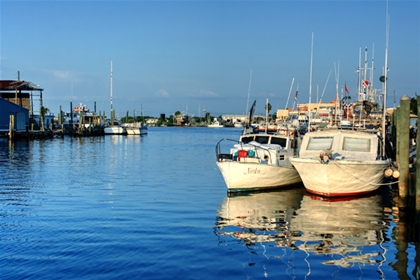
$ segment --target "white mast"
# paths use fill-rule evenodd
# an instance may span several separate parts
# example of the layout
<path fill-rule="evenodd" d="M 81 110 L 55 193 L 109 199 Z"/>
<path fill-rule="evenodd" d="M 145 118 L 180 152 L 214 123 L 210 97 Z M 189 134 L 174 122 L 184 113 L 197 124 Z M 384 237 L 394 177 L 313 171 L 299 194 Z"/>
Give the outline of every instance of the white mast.
<path fill-rule="evenodd" d="M 246 113 L 248 112 L 249 101 L 250 93 L 251 84 L 252 76 L 252 69 L 251 67 L 250 78 L 249 83 L 248 96 L 247 100 Z"/>
<path fill-rule="evenodd" d="M 308 132 L 310 132 L 311 115 L 311 111 L 310 108 L 311 104 L 312 86 L 312 70 L 313 52 L 313 44 L 314 34 L 312 31 L 311 53 L 310 68 L 310 77 L 309 94 L 309 100 L 308 109 L 309 113 L 308 120 Z"/>
<path fill-rule="evenodd" d="M 357 95 L 358 100 L 356 101 L 360 101 L 362 100 L 361 91 L 361 47 L 359 47 L 359 64 L 357 70 L 358 78 L 357 89 L 358 97 Z"/>
<path fill-rule="evenodd" d="M 339 61 L 336 69 L 336 67 L 335 61 L 334 63 L 335 76 L 336 84 L 336 88 L 335 105 L 335 123 L 337 123 L 338 119 L 337 119 L 339 112 L 339 97 L 338 93 L 339 81 Z"/>
<path fill-rule="evenodd" d="M 382 126 L 382 139 L 383 143 L 382 154 L 383 158 L 385 156 L 386 126 L 386 111 L 387 91 L 387 82 L 388 62 L 388 52 L 389 32 L 389 22 L 388 5 L 388 1 L 387 3 L 387 8 L 386 6 L 387 11 L 386 20 L 386 40 L 385 59 L 385 63 L 384 80 L 383 105 Z"/>
<path fill-rule="evenodd" d="M 268 98 L 266 98 L 266 123 L 265 130 L 265 134 L 267 134 L 268 124 L 269 126 L 268 117 Z"/>
<path fill-rule="evenodd" d="M 293 77 L 292 81 L 289 91 L 289 92 L 285 108 L 286 110 L 287 108 L 290 96 L 294 82 L 294 78 Z"/>
<path fill-rule="evenodd" d="M 112 101 L 113 103 L 112 97 L 113 99 L 112 92 L 113 85 L 112 82 L 112 74 L 113 76 L 112 67 L 112 62 L 111 60 L 110 80 L 110 97 L 111 111 L 111 113 L 113 109 L 113 105 Z"/>

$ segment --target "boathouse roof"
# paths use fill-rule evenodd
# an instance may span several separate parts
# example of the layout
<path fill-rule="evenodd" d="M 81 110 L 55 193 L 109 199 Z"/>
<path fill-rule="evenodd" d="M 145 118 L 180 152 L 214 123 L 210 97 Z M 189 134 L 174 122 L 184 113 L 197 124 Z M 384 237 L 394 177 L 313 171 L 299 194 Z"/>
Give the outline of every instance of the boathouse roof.
<path fill-rule="evenodd" d="M 28 81 L 8 80 L 0 80 L 0 91 L 13 91 L 17 90 L 30 91 L 43 91 L 43 89 L 39 87 L 40 86 Z"/>

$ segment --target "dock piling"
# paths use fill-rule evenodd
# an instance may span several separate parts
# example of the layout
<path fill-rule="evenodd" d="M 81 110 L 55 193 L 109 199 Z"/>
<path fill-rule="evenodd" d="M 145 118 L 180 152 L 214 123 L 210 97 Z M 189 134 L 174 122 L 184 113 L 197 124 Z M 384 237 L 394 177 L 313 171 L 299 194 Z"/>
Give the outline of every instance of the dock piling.
<path fill-rule="evenodd" d="M 398 188 L 399 186 L 399 199 L 398 204 L 399 208 L 404 209 L 407 207 L 408 190 L 409 178 L 409 149 L 410 141 L 409 132 L 410 104 L 410 99 L 407 95 L 403 95 L 400 100 L 400 107 L 398 111 L 397 138 L 397 144 L 400 174 Z"/>

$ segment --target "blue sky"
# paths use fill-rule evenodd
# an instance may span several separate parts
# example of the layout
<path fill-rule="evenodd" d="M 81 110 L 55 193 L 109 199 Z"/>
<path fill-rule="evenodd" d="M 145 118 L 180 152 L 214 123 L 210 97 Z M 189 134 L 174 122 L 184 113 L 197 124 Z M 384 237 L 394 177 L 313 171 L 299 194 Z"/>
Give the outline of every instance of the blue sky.
<path fill-rule="evenodd" d="M 95 100 L 97 110 L 110 112 L 110 63 L 113 62 L 113 106 L 119 116 L 125 116 L 126 110 L 139 116 L 141 107 L 144 115 L 157 117 L 162 113 L 169 115 L 179 111 L 203 117 L 205 110 L 215 116 L 222 114 L 244 114 L 250 103 L 257 99 L 257 113 L 263 112 L 266 98 L 275 109 L 285 109 L 293 78 L 294 82 L 288 107 L 292 106 L 295 93 L 299 84 L 298 103 L 309 102 L 310 80 L 311 45 L 313 33 L 312 80 L 312 101 L 323 96 L 323 102 L 334 99 L 337 79 L 340 90 L 345 82 L 354 101 L 356 97 L 357 75 L 355 71 L 359 65 L 359 53 L 367 47 L 369 66 L 374 58 L 374 86 L 380 88 L 379 80 L 385 63 L 387 1 L 158 1 L 1 1 L 0 3 L 0 79 L 16 79 L 19 70 L 21 79 L 33 82 L 44 88 L 44 105 L 57 115 L 60 106 L 67 112 L 72 101 L 74 106 L 84 103 L 92 110 Z M 420 1 L 406 1 L 388 0 L 389 26 L 388 95 L 387 103 L 389 108 L 404 95 L 413 97 L 420 92 Z"/>

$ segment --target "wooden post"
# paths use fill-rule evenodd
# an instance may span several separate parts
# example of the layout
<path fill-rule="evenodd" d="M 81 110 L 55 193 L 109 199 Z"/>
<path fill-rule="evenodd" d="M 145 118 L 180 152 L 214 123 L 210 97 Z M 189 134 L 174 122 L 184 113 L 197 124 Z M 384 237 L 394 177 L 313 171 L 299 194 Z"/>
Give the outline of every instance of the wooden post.
<path fill-rule="evenodd" d="M 72 102 L 70 102 L 70 120 L 72 125 L 71 126 L 72 130 L 71 128 L 71 133 L 73 136 L 74 132 L 74 126 L 73 115 Z"/>
<path fill-rule="evenodd" d="M 405 94 L 400 100 L 400 107 L 398 119 L 399 125 L 397 132 L 399 140 L 399 167 L 400 171 L 399 184 L 399 202 L 398 204 L 399 208 L 404 209 L 407 207 L 407 200 L 409 184 L 409 151 L 410 139 L 409 134 L 410 102 L 410 98 Z"/>
<path fill-rule="evenodd" d="M 40 114 L 40 129 L 43 133 L 45 131 L 44 122 L 44 109 L 41 105 Z"/>
<path fill-rule="evenodd" d="M 83 134 L 84 126 L 84 118 L 82 114 L 82 109 L 80 105 L 79 112 L 79 129 L 78 127 L 79 134 Z"/>
<path fill-rule="evenodd" d="M 10 115 L 9 120 L 9 140 L 13 140 L 14 136 L 14 115 Z"/>
<path fill-rule="evenodd" d="M 59 109 L 58 119 L 58 123 L 60 126 L 63 122 L 62 110 L 62 106 L 60 104 Z"/>

